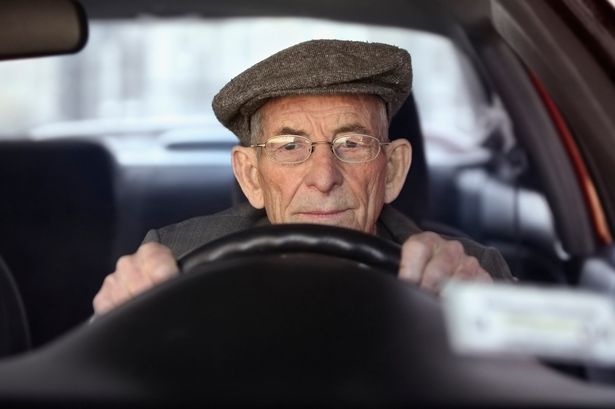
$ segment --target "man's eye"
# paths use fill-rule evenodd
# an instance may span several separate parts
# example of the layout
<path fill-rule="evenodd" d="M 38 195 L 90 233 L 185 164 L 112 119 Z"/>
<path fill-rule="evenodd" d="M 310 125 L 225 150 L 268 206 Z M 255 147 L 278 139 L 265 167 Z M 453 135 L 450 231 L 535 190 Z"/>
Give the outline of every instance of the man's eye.
<path fill-rule="evenodd" d="M 293 151 L 299 148 L 299 144 L 297 143 L 288 143 L 281 148 L 285 150 L 286 151 Z"/>
<path fill-rule="evenodd" d="M 353 150 L 359 148 L 360 148 L 364 145 L 359 141 L 351 139 L 340 140 L 338 146 L 340 149 L 349 150 Z"/>

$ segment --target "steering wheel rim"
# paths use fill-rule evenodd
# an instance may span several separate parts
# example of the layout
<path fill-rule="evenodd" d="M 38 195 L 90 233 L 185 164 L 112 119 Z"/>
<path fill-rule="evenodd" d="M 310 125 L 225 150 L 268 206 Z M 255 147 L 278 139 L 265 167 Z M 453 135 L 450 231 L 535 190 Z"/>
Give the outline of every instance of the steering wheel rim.
<path fill-rule="evenodd" d="M 254 228 L 233 233 L 203 245 L 179 257 L 178 262 L 181 275 L 201 271 L 204 266 L 211 262 L 258 255 L 273 255 L 307 253 L 312 253 L 328 255 L 361 263 L 393 275 L 397 275 L 400 260 L 401 246 L 394 242 L 358 231 L 336 226 L 309 224 L 279 224 Z"/>

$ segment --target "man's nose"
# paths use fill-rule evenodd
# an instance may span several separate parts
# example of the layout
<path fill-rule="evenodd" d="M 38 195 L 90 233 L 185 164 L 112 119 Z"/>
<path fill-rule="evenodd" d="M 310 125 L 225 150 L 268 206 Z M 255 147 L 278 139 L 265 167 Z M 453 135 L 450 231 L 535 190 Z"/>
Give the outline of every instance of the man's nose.
<path fill-rule="evenodd" d="M 343 178 L 339 167 L 340 162 L 334 155 L 331 149 L 331 145 L 326 143 L 314 145 L 312 153 L 308 161 L 308 169 L 305 181 L 308 186 L 312 186 L 322 192 L 327 192 L 331 190 L 335 187 L 342 184 Z"/>

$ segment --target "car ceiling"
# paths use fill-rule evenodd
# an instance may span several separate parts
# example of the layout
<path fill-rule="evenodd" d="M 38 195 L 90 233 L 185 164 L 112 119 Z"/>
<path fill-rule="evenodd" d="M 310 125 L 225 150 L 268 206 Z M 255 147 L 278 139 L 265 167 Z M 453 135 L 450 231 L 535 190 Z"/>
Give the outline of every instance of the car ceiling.
<path fill-rule="evenodd" d="M 481 20 L 488 17 L 490 13 L 490 0 L 437 0 L 433 1 L 411 0 L 388 0 L 377 4 L 368 0 L 339 0 L 335 1 L 307 0 L 290 1 L 270 0 L 255 2 L 248 0 L 209 1 L 205 0 L 163 0 L 151 1 L 145 0 L 129 1 L 114 0 L 102 2 L 94 0 L 81 0 L 90 18 L 128 18 L 142 15 L 167 16 L 197 15 L 207 17 L 252 16 L 266 15 L 271 16 L 281 16 L 290 15 L 326 18 L 374 24 L 394 25 L 444 33 L 448 31 L 455 20 L 467 24 L 477 23 Z M 373 12 L 377 7 L 377 13 Z"/>

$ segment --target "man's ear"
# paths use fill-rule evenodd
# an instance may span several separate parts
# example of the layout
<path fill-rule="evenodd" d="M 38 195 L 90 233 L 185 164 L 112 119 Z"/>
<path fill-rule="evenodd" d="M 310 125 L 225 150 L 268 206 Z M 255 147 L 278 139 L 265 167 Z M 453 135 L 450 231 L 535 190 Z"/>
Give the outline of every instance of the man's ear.
<path fill-rule="evenodd" d="M 261 187 L 257 164 L 258 158 L 256 157 L 257 153 L 256 149 L 240 146 L 239 145 L 232 148 L 232 166 L 234 174 L 245 196 L 253 207 L 260 209 L 264 207 L 263 191 Z"/>
<path fill-rule="evenodd" d="M 412 148 L 408 140 L 404 138 L 393 140 L 386 148 L 388 153 L 387 156 L 388 160 L 387 164 L 385 192 L 385 203 L 390 203 L 397 198 L 404 185 L 411 164 L 412 156 Z"/>

